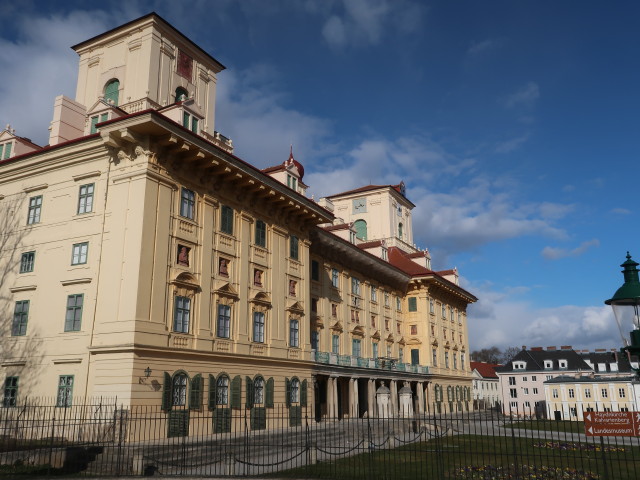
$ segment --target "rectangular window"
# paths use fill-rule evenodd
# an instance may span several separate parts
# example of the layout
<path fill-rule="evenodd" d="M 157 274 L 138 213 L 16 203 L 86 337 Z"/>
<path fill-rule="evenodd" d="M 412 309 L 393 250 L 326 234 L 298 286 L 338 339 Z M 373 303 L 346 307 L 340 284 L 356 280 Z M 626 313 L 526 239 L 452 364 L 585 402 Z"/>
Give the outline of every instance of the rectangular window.
<path fill-rule="evenodd" d="M 317 281 L 321 280 L 320 279 L 320 273 L 319 264 L 316 260 L 312 260 L 311 269 L 311 276 L 312 280 Z"/>
<path fill-rule="evenodd" d="M 33 272 L 35 260 L 35 251 L 30 251 L 32 252 L 27 252 L 22 254 L 21 258 L 20 267 L 20 273 L 24 273 Z"/>
<path fill-rule="evenodd" d="M 523 377 L 522 378 L 523 382 L 527 382 L 527 377 L 525 376 Z M 522 368 L 524 369 L 524 365 Z M 514 368 L 515 370 L 515 365 Z"/>
<path fill-rule="evenodd" d="M 389 294 L 385 292 L 384 295 L 384 301 L 385 307 L 389 307 L 390 305 L 390 298 Z"/>
<path fill-rule="evenodd" d="M 41 216 L 42 202 L 42 195 L 30 197 L 29 202 L 28 217 L 27 224 L 31 225 L 32 224 L 40 223 Z"/>
<path fill-rule="evenodd" d="M 192 119 L 191 128 L 192 132 L 197 133 L 198 133 L 198 129 L 199 119 L 194 116 Z"/>
<path fill-rule="evenodd" d="M 585 392 L 585 398 L 591 398 L 591 393 L 590 389 L 586 388 L 584 394 Z"/>
<path fill-rule="evenodd" d="M 570 388 L 568 391 L 569 398 L 575 398 L 575 392 L 573 388 Z"/>
<path fill-rule="evenodd" d="M 546 378 L 546 380 L 550 380 L 554 377 L 551 375 L 547 375 Z"/>
<path fill-rule="evenodd" d="M 233 235 L 234 212 L 232 208 L 228 206 L 224 205 L 221 208 L 221 214 L 220 231 L 229 235 Z"/>
<path fill-rule="evenodd" d="M 457 371 L 457 354 L 455 353 L 453 353 L 453 369 L 456 369 Z"/>
<path fill-rule="evenodd" d="M 532 376 L 532 381 L 535 381 L 533 382 L 537 381 L 537 376 Z"/>
<path fill-rule="evenodd" d="M 411 325 L 410 328 L 410 334 L 413 335 L 417 335 L 418 333 L 418 329 L 417 325 Z"/>
<path fill-rule="evenodd" d="M 460 358 L 461 369 L 464 370 L 465 368 L 465 353 L 461 353 Z"/>
<path fill-rule="evenodd" d="M 193 220 L 195 211 L 195 193 L 188 189 L 183 187 L 181 190 L 180 216 Z"/>
<path fill-rule="evenodd" d="M 14 309 L 14 315 L 12 329 L 12 336 L 22 336 L 26 335 L 27 326 L 28 320 L 29 304 L 29 300 L 25 300 L 21 301 L 16 301 Z"/>
<path fill-rule="evenodd" d="M 372 343 L 372 355 L 374 359 L 377 359 L 378 357 L 378 344 L 379 343 L 376 342 Z"/>
<path fill-rule="evenodd" d="M 339 343 L 340 338 L 339 335 L 332 335 L 332 353 L 337 354 L 339 354 L 339 349 L 340 341 Z"/>
<path fill-rule="evenodd" d="M 431 314 L 434 314 L 435 312 L 434 303 L 433 299 L 430 299 L 429 302 L 429 310 Z"/>
<path fill-rule="evenodd" d="M 432 364 L 435 368 L 437 366 L 438 362 L 438 357 L 437 350 L 438 349 L 434 348 L 432 350 Z"/>
<path fill-rule="evenodd" d="M 265 333 L 265 314 L 262 312 L 253 312 L 253 341 L 259 343 L 264 343 Z"/>
<path fill-rule="evenodd" d="M 371 326 L 372 328 L 376 328 L 376 317 L 375 315 L 371 315 Z"/>
<path fill-rule="evenodd" d="M 60 375 L 59 378 L 56 407 L 70 407 L 72 404 L 72 395 L 74 379 L 74 375 Z"/>
<path fill-rule="evenodd" d="M 511 389 L 510 390 L 510 398 L 517 398 L 517 389 L 513 388 Z"/>
<path fill-rule="evenodd" d="M 552 393 L 553 398 L 557 398 L 559 397 L 558 390 L 553 388 Z"/>
<path fill-rule="evenodd" d="M 257 246 L 265 248 L 266 246 L 266 226 L 265 221 L 257 220 L 255 224 L 255 243 Z"/>
<path fill-rule="evenodd" d="M 409 297 L 408 300 L 408 311 L 411 312 L 416 312 L 417 310 L 417 298 L 415 297 Z"/>
<path fill-rule="evenodd" d="M 79 192 L 78 209 L 77 213 L 80 214 L 88 213 L 92 212 L 93 203 L 94 187 L 94 183 L 90 184 L 82 185 L 79 188 Z"/>
<path fill-rule="evenodd" d="M 188 112 L 184 111 L 183 112 L 183 126 L 188 129 L 189 129 L 190 125 L 190 120 L 191 116 Z"/>
<path fill-rule="evenodd" d="M 358 278 L 352 277 L 351 282 L 351 293 L 355 295 L 360 295 L 360 281 Z"/>
<path fill-rule="evenodd" d="M 529 389 L 527 388 L 523 388 L 523 393 L 526 395 L 530 394 L 529 393 Z"/>
<path fill-rule="evenodd" d="M 356 357 L 360 357 L 361 355 L 361 340 L 359 339 L 352 339 L 352 356 Z"/>
<path fill-rule="evenodd" d="M 332 286 L 335 288 L 339 288 L 339 273 L 337 269 L 333 268 L 332 271 Z"/>
<path fill-rule="evenodd" d="M 217 336 L 221 338 L 230 338 L 230 329 L 231 311 L 231 307 L 228 305 L 218 304 L 218 309 L 217 332 Z"/>
<path fill-rule="evenodd" d="M 17 405 L 18 385 L 18 376 L 10 376 L 5 378 L 3 397 L 3 401 L 2 403 L 3 407 L 14 407 Z"/>
<path fill-rule="evenodd" d="M 516 378 L 514 376 L 510 376 L 509 378 L 508 376 L 509 381 L 509 385 L 516 385 Z"/>
<path fill-rule="evenodd" d="M 396 297 L 396 309 L 397 311 L 401 311 L 401 299 L 398 297 Z"/>
<path fill-rule="evenodd" d="M 626 397 L 626 393 L 624 388 L 619 388 L 619 398 L 624 398 Z"/>
<path fill-rule="evenodd" d="M 299 322 L 297 319 L 293 319 L 291 320 L 290 321 L 290 346 L 293 347 L 299 347 Z"/>
<path fill-rule="evenodd" d="M 188 333 L 190 324 L 190 312 L 191 302 L 190 298 L 182 296 L 176 296 L 174 306 L 174 331 L 182 333 Z"/>
<path fill-rule="evenodd" d="M 377 289 L 376 287 L 372 285 L 371 288 L 371 301 L 373 302 L 377 302 Z"/>
<path fill-rule="evenodd" d="M 419 349 L 411 349 L 411 364 L 414 365 L 419 365 L 420 363 L 419 355 L 420 353 Z"/>
<path fill-rule="evenodd" d="M 317 331 L 312 331 L 311 334 L 311 348 L 314 350 L 318 350 L 319 346 L 319 332 Z"/>
<path fill-rule="evenodd" d="M 299 244 L 298 246 L 299 241 L 297 236 L 291 234 L 290 239 L 290 258 L 294 260 L 298 260 L 299 258 Z"/>
<path fill-rule="evenodd" d="M 533 388 L 533 394 L 536 395 L 538 394 L 538 388 Z"/>
<path fill-rule="evenodd" d="M 80 331 L 83 305 L 83 294 L 76 294 L 72 295 L 69 295 L 67 299 L 65 323 L 64 330 L 65 332 L 74 331 Z"/>
<path fill-rule="evenodd" d="M 72 248 L 72 258 L 71 265 L 87 264 L 88 246 L 88 242 L 84 242 L 82 243 L 74 244 Z"/>
<path fill-rule="evenodd" d="M 602 388 L 604 389 L 601 389 L 601 394 L 602 398 L 608 398 L 608 392 L 606 388 Z"/>
<path fill-rule="evenodd" d="M 99 124 L 99 116 L 97 115 L 91 117 L 90 130 L 90 134 L 94 134 L 97 133 L 97 128 L 96 126 L 98 122 Z"/>
<path fill-rule="evenodd" d="M 445 305 L 443 304 L 441 308 L 441 315 L 443 319 L 446 319 L 447 317 L 447 309 Z"/>
<path fill-rule="evenodd" d="M 403 352 L 404 354 L 403 348 L 398 347 L 398 361 L 399 363 L 403 363 Z"/>
<path fill-rule="evenodd" d="M 445 351 L 445 368 L 449 369 L 449 352 Z"/>

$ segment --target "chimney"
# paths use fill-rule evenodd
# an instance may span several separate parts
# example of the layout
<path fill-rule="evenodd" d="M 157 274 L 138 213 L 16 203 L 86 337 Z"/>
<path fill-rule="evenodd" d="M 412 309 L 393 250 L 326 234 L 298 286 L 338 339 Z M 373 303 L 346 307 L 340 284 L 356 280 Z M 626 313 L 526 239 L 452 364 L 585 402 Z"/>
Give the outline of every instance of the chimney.
<path fill-rule="evenodd" d="M 560 346 L 561 350 L 572 350 L 572 346 L 561 346 L 561 348 Z"/>
<path fill-rule="evenodd" d="M 532 346 L 531 351 L 543 351 L 543 347 L 533 347 Z"/>
<path fill-rule="evenodd" d="M 606 352 L 606 349 L 605 349 L 599 348 L 601 349 L 595 349 L 596 354 L 597 353 L 602 352 Z"/>
<path fill-rule="evenodd" d="M 522 345 L 522 350 L 526 350 L 526 345 Z"/>
<path fill-rule="evenodd" d="M 547 351 L 555 351 L 556 349 L 556 347 L 554 346 L 548 346 L 547 349 Z"/>

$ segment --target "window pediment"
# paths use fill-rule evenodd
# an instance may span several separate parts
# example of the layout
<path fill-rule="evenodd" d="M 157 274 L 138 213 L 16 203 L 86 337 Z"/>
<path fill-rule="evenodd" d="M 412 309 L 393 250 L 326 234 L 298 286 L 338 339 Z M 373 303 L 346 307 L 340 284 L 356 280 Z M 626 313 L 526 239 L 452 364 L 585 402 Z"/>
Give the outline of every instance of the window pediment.
<path fill-rule="evenodd" d="M 334 325 L 332 327 L 331 325 L 331 330 L 335 331 L 336 332 L 343 332 L 343 327 L 340 321 L 336 321 Z"/>
<path fill-rule="evenodd" d="M 262 292 L 258 292 L 251 300 L 252 303 L 254 303 L 262 305 L 268 308 L 271 308 L 271 302 L 270 298 L 266 293 Z"/>
<path fill-rule="evenodd" d="M 236 289 L 228 282 L 218 281 L 216 287 L 214 291 L 221 295 L 233 297 L 237 299 L 238 297 L 238 293 Z"/>
<path fill-rule="evenodd" d="M 195 290 L 200 291 L 199 282 L 195 276 L 188 272 L 179 273 L 171 283 L 178 286 Z"/>
<path fill-rule="evenodd" d="M 365 334 L 363 327 L 362 327 L 358 325 L 356 326 L 355 326 L 351 332 L 353 336 L 364 336 L 364 332 Z"/>
<path fill-rule="evenodd" d="M 304 315 L 304 307 L 302 303 L 298 301 L 296 301 L 286 308 L 286 311 L 293 313 L 299 314 L 300 315 Z"/>
<path fill-rule="evenodd" d="M 381 338 L 380 332 L 379 331 L 375 331 L 375 333 L 371 336 L 373 339 L 380 340 Z"/>

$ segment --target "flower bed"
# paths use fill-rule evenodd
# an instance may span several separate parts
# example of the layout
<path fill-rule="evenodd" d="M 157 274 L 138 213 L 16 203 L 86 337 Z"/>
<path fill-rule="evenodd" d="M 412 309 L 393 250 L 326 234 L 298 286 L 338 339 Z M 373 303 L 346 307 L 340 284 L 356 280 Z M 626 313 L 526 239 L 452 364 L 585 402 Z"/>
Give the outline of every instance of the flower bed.
<path fill-rule="evenodd" d="M 517 465 L 503 466 L 484 465 L 482 466 L 468 466 L 456 469 L 453 473 L 452 478 L 459 480 L 503 480 L 521 478 L 534 478 L 537 480 L 596 480 L 600 479 L 599 475 L 593 472 L 574 469 L 567 467 L 556 467 L 525 465 L 515 466 Z"/>
<path fill-rule="evenodd" d="M 534 443 L 534 447 L 560 450 L 575 451 L 602 451 L 602 447 L 598 445 L 586 443 L 562 442 L 556 442 L 549 441 L 543 442 Z M 623 452 L 626 450 L 622 447 L 614 446 L 604 446 L 604 452 Z"/>

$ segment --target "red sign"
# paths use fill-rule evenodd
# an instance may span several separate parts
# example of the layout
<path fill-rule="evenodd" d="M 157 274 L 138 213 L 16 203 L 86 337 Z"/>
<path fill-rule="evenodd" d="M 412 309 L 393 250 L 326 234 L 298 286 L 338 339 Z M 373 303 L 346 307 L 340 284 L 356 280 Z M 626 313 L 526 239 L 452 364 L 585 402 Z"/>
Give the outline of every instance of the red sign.
<path fill-rule="evenodd" d="M 640 412 L 584 412 L 584 419 L 585 431 L 587 436 L 640 436 Z"/>

